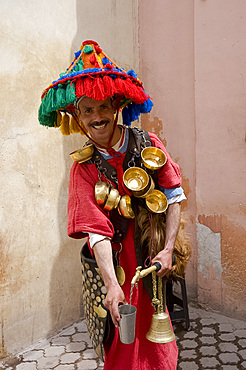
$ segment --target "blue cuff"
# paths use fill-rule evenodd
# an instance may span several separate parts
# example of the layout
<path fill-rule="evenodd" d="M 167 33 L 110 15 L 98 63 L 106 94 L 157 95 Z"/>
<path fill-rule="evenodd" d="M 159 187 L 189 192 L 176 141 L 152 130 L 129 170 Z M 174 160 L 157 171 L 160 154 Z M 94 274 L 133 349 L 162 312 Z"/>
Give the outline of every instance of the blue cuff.
<path fill-rule="evenodd" d="M 182 194 L 184 192 L 182 187 L 172 188 L 174 189 L 168 189 L 164 188 L 161 186 L 159 186 L 160 191 L 162 191 L 167 198 L 168 199 L 169 199 Z"/>

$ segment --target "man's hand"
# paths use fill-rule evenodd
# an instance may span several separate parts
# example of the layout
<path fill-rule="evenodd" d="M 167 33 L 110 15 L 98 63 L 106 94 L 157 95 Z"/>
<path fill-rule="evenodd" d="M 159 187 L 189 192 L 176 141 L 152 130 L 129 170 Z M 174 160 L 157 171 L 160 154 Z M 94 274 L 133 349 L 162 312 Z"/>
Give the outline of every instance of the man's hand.
<path fill-rule="evenodd" d="M 115 285 L 111 284 L 107 292 L 106 298 L 105 299 L 103 303 L 106 308 L 110 311 L 111 317 L 114 324 L 117 328 L 119 325 L 120 318 L 119 310 L 118 308 L 120 304 L 127 304 L 124 294 L 118 283 Z"/>
<path fill-rule="evenodd" d="M 106 239 L 96 243 L 93 248 L 95 255 L 96 260 L 104 281 L 105 286 L 107 290 L 107 294 L 104 301 L 104 305 L 110 312 L 114 325 L 118 327 L 120 319 L 119 309 L 118 308 L 119 304 L 126 304 L 127 302 L 124 294 L 121 288 L 118 283 L 115 272 L 113 263 L 112 252 L 112 248 L 110 240 Z"/>

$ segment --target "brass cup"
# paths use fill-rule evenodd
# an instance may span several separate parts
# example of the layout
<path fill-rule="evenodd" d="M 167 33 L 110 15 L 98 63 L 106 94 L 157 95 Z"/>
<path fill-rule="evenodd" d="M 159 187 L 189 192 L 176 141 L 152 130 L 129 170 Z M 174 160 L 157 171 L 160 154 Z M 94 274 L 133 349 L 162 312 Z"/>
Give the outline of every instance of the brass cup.
<path fill-rule="evenodd" d="M 165 212 L 168 207 L 168 202 L 166 197 L 161 191 L 154 189 L 151 194 L 146 197 L 146 203 L 147 207 L 151 212 L 156 213 L 161 213 Z"/>
<path fill-rule="evenodd" d="M 88 145 L 71 153 L 70 154 L 70 155 L 74 161 L 79 162 L 77 163 L 82 163 L 90 159 L 91 159 L 92 156 L 94 151 L 94 148 L 92 144 L 91 144 L 89 145 Z"/>
<path fill-rule="evenodd" d="M 109 184 L 105 182 L 100 181 L 96 183 L 95 188 L 95 197 L 96 201 L 99 206 L 103 206 L 104 205 L 106 201 L 110 190 L 110 186 Z"/>
<path fill-rule="evenodd" d="M 126 218 L 131 218 L 132 220 L 135 216 L 131 206 L 131 199 L 129 195 L 123 195 L 120 199 L 119 205 L 118 208 L 119 213 Z"/>
<path fill-rule="evenodd" d="M 145 167 L 152 170 L 156 170 L 160 168 L 166 163 L 167 159 L 166 155 L 165 154 L 161 149 L 154 147 L 146 147 L 141 151 L 141 155 L 143 163 Z"/>
<path fill-rule="evenodd" d="M 149 181 L 149 186 L 147 190 L 142 195 L 138 195 L 139 198 L 145 198 L 152 193 L 155 187 L 155 184 L 151 176 L 149 176 L 150 180 Z M 134 192 L 133 193 L 135 196 Z"/>
<path fill-rule="evenodd" d="M 104 210 L 109 211 L 110 211 L 118 206 L 120 199 L 120 195 L 118 190 L 114 188 L 111 188 L 107 197 L 107 198 L 106 202 L 104 206 Z"/>
<path fill-rule="evenodd" d="M 132 191 L 137 197 L 137 194 L 140 195 L 145 193 L 148 188 L 149 184 L 149 176 L 146 171 L 141 168 L 137 167 L 130 167 L 124 172 L 123 177 L 123 181 L 126 187 Z"/>

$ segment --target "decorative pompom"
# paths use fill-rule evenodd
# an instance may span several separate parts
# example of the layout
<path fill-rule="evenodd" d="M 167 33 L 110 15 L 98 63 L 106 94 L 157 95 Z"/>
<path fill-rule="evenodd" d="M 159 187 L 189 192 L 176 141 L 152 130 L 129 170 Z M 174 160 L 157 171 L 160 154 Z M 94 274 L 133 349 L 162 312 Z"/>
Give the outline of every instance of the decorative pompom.
<path fill-rule="evenodd" d="M 103 51 L 102 50 L 97 44 L 95 47 L 95 50 L 98 55 L 99 54 Z"/>
<path fill-rule="evenodd" d="M 70 119 L 68 115 L 68 114 L 64 113 L 62 119 L 60 129 L 62 134 L 66 136 L 70 135 L 69 123 Z"/>
<path fill-rule="evenodd" d="M 85 45 L 83 51 L 85 54 L 89 54 L 89 53 L 93 52 L 93 47 L 89 45 Z"/>
<path fill-rule="evenodd" d="M 95 64 L 96 60 L 95 54 L 94 54 L 90 56 L 89 60 L 91 64 Z"/>

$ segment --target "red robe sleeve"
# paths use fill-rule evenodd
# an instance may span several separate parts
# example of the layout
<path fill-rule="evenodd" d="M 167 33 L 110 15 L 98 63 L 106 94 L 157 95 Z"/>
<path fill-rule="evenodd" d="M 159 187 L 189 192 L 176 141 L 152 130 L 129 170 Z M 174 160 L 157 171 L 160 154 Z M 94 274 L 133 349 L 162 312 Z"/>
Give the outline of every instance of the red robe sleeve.
<path fill-rule="evenodd" d="M 103 211 L 96 203 L 94 192 L 95 186 L 98 180 L 98 173 L 94 164 L 85 163 L 81 164 L 75 162 L 72 167 L 70 173 L 69 188 L 68 211 L 68 236 L 78 239 L 86 237 L 88 232 L 100 234 L 112 238 L 114 234 L 114 228 L 108 217 L 108 213 Z"/>

